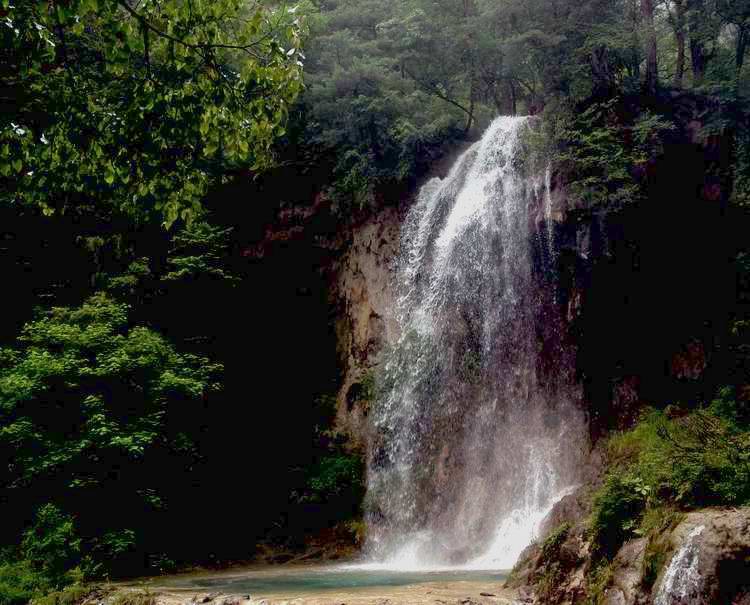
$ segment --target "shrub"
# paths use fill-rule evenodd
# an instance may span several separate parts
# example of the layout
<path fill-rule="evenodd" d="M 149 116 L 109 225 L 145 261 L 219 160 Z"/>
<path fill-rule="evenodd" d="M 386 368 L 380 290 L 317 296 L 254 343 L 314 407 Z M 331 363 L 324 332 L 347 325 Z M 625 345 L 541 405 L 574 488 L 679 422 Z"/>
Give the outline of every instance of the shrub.
<path fill-rule="evenodd" d="M 541 558 L 542 562 L 549 562 L 557 558 L 561 547 L 569 535 L 571 527 L 570 523 L 566 522 L 557 527 L 545 540 L 542 545 Z"/>
<path fill-rule="evenodd" d="M 596 551 L 610 559 L 615 554 L 623 542 L 632 535 L 637 527 L 646 504 L 649 489 L 639 478 L 629 474 L 612 472 L 608 475 L 603 486 L 595 496 L 593 513 L 591 523 L 592 536 Z"/>
<path fill-rule="evenodd" d="M 353 492 L 359 492 L 362 488 L 363 482 L 362 461 L 360 457 L 354 454 L 338 453 L 324 458 L 316 465 L 311 474 L 308 484 L 309 489 L 308 496 L 312 501 L 320 501 L 325 502 Z"/>
<path fill-rule="evenodd" d="M 76 533 L 72 517 L 64 513 L 53 504 L 45 504 L 37 511 L 34 523 L 24 534 L 19 548 L 6 550 L 0 563 L 0 605 L 24 605 L 32 600 L 38 605 L 64 605 L 79 601 L 82 593 L 90 590 L 82 586 L 83 574 L 79 566 L 81 559 L 81 541 Z"/>
<path fill-rule="evenodd" d="M 729 417 L 719 415 L 717 407 L 713 406 L 707 410 L 700 410 L 684 418 L 673 421 L 662 429 L 662 437 L 670 443 L 670 460 L 673 464 L 672 486 L 677 501 L 687 505 L 742 505 L 750 500 L 750 431 L 743 430 Z"/>
<path fill-rule="evenodd" d="M 25 532 L 21 546 L 22 555 L 39 573 L 48 578 L 51 584 L 61 587 L 70 583 L 70 570 L 74 568 L 80 563 L 81 553 L 81 542 L 75 531 L 72 517 L 62 512 L 54 504 L 45 504 L 38 510 L 34 525 Z"/>
<path fill-rule="evenodd" d="M 567 144 L 558 157 L 571 168 L 572 181 L 569 186 L 572 194 L 585 208 L 604 203 L 618 205 L 636 202 L 642 199 L 644 194 L 638 173 L 647 163 L 662 154 L 664 142 L 675 129 L 675 125 L 666 117 L 645 111 L 634 113 L 627 108 L 627 98 L 617 97 L 604 102 L 592 104 L 573 114 L 562 119 L 563 125 L 560 135 Z"/>
<path fill-rule="evenodd" d="M 58 585 L 66 570 L 80 564 L 82 551 L 90 574 L 100 562 L 113 569 L 136 540 L 134 532 L 122 529 L 124 503 L 133 503 L 125 522 L 134 528 L 142 528 L 164 505 L 155 485 L 160 476 L 179 477 L 198 460 L 198 447 L 193 437 L 199 433 L 208 395 L 220 389 L 216 379 L 222 367 L 196 355 L 179 352 L 164 336 L 129 319 L 130 307 L 100 292 L 77 307 L 55 307 L 25 325 L 14 347 L 0 348 L 0 456 L 7 462 L 0 471 L 0 507 L 4 515 L 6 535 L 21 542 L 21 555 Z M 48 503 L 51 499 L 76 515 L 76 523 L 87 538 L 83 544 L 74 536 L 73 520 Z M 35 525 L 24 533 L 22 522 L 27 511 L 39 507 Z"/>
<path fill-rule="evenodd" d="M 96 587 L 91 585 L 79 584 L 74 584 L 60 591 L 55 591 L 40 597 L 34 597 L 31 605 L 75 605 L 82 602 L 94 592 L 100 590 Z"/>

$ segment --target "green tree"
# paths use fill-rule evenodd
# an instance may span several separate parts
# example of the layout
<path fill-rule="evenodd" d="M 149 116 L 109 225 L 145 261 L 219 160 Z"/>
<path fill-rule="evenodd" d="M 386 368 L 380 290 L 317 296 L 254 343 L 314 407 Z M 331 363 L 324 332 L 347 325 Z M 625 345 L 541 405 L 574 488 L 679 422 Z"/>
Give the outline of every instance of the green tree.
<path fill-rule="evenodd" d="M 324 2 L 311 21 L 311 38 L 307 51 L 309 57 L 306 72 L 307 89 L 304 96 L 304 144 L 310 152 L 309 163 L 318 165 L 321 157 L 329 158 L 332 165 L 328 193 L 342 207 L 360 207 L 373 203 L 389 186 L 408 182 L 427 168 L 435 158 L 444 153 L 448 145 L 460 137 L 464 120 L 460 110 L 426 91 L 406 74 L 402 58 L 406 41 L 392 37 L 391 18 L 411 8 L 413 3 L 373 0 L 359 0 L 355 2 Z"/>
<path fill-rule="evenodd" d="M 301 23 L 293 10 L 282 4 L 236 0 L 153 0 L 144 4 L 124 0 L 75 0 L 12 2 L 3 0 L 0 61 L 4 110 L 0 119 L 0 175 L 2 182 L 0 202 L 33 205 L 47 213 L 75 211 L 109 213 L 115 210 L 139 217 L 158 216 L 169 226 L 178 219 L 188 221 L 197 215 L 207 189 L 231 170 L 260 170 L 271 165 L 274 141 L 283 133 L 289 107 L 302 87 Z"/>
<path fill-rule="evenodd" d="M 130 520 L 117 516 L 129 502 L 143 510 L 162 510 L 166 503 L 161 495 L 163 476 L 175 480 L 196 464 L 199 455 L 194 443 L 205 398 L 220 387 L 216 380 L 222 366 L 195 355 L 179 353 L 163 336 L 146 327 L 129 324 L 128 307 L 103 294 L 96 294 L 77 308 L 53 308 L 25 326 L 19 339 L 19 346 L 0 350 L 0 453 L 9 463 L 0 470 L 0 486 L 5 519 L 11 519 L 4 529 L 18 527 L 26 509 L 52 502 L 77 517 L 86 538 L 86 552 L 94 558 L 113 557 L 110 546 L 116 546 L 132 522 L 142 534 L 142 518 L 134 512 Z M 27 535 L 24 548 L 35 561 L 50 549 L 33 536 L 45 534 L 48 542 L 67 532 L 65 523 L 56 523 L 63 529 Z M 52 513 L 43 507 L 40 522 L 45 527 L 55 525 Z M 42 547 L 39 557 L 33 554 Z"/>

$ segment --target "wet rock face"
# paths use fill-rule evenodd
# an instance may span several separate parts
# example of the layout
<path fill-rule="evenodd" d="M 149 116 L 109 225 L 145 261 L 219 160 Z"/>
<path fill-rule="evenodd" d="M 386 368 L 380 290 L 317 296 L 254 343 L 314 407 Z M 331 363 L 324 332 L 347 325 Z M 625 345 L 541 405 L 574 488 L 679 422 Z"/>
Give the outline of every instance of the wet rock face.
<path fill-rule="evenodd" d="M 739 509 L 709 510 L 690 513 L 682 523 L 674 530 L 669 538 L 673 553 L 655 586 L 652 596 L 655 605 L 708 605 L 718 603 L 736 603 L 746 599 L 750 590 L 750 508 Z"/>
<path fill-rule="evenodd" d="M 605 601 L 606 605 L 624 605 L 642 603 L 641 590 L 644 558 L 647 542 L 645 537 L 626 543 L 618 553 L 613 564 L 612 586 L 606 592 Z"/>
<path fill-rule="evenodd" d="M 353 230 L 350 244 L 336 266 L 333 290 L 336 317 L 335 321 L 339 362 L 342 372 L 342 379 L 337 401 L 337 427 L 350 437 L 356 446 L 365 443 L 366 422 L 372 385 L 372 372 L 378 361 L 378 356 L 385 345 L 394 340 L 394 328 L 390 316 L 393 304 L 392 279 L 393 261 L 396 257 L 399 245 L 400 219 L 396 208 L 385 207 Z"/>
<path fill-rule="evenodd" d="M 661 535 L 631 540 L 623 545 L 611 563 L 611 577 L 600 595 L 606 605 L 743 605 L 750 602 L 750 506 L 739 509 L 709 509 L 690 513 L 674 528 Z M 526 550 L 507 585 L 511 588 L 517 588 L 535 603 L 578 603 L 592 597 L 590 545 L 586 541 L 585 522 L 573 526 L 553 556 L 545 558 L 543 546 L 533 545 Z M 655 543 L 665 552 L 664 563 L 655 578 L 649 576 L 654 570 L 647 563 L 649 545 Z"/>
<path fill-rule="evenodd" d="M 536 543 L 528 547 L 521 555 L 518 562 L 506 584 L 506 588 L 517 589 L 520 602 L 546 604 L 572 604 L 585 602 L 587 594 L 586 589 L 586 563 L 589 557 L 589 545 L 585 540 L 581 525 L 570 529 L 566 537 L 552 553 L 543 545 Z"/>

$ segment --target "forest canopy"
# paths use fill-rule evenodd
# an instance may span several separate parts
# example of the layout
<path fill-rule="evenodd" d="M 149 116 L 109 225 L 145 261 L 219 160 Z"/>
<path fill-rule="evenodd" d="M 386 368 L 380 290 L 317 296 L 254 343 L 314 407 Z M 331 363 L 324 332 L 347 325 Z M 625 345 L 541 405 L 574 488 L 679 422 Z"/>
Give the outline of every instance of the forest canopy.
<path fill-rule="evenodd" d="M 747 97 L 748 79 L 745 66 L 750 28 L 750 4 L 745 0 L 511 0 L 321 0 L 308 6 L 311 36 L 307 45 L 306 91 L 302 98 L 306 142 L 320 152 L 334 155 L 332 194 L 346 204 L 373 202 L 377 188 L 404 181 L 425 170 L 452 142 L 475 135 L 497 114 L 545 114 L 566 119 L 576 104 L 596 96 L 607 100 L 619 94 L 656 93 L 658 89 L 688 89 L 730 100 Z"/>

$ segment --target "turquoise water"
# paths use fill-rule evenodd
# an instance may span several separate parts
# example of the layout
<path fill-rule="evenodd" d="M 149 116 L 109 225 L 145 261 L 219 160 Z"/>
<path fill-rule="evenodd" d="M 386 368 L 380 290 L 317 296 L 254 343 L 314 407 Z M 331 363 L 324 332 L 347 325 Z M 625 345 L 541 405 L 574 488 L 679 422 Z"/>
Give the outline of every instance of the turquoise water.
<path fill-rule="evenodd" d="M 463 571 L 407 572 L 353 569 L 314 566 L 286 567 L 281 566 L 274 568 L 252 569 L 243 571 L 225 572 L 212 575 L 189 575 L 166 578 L 160 582 L 161 588 L 178 591 L 187 590 L 192 591 L 240 594 L 277 593 L 287 592 L 300 593 L 314 593 L 337 590 L 346 590 L 383 587 L 400 587 L 433 582 L 495 582 L 500 583 L 507 577 L 507 573 L 498 571 Z"/>

